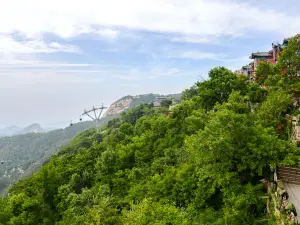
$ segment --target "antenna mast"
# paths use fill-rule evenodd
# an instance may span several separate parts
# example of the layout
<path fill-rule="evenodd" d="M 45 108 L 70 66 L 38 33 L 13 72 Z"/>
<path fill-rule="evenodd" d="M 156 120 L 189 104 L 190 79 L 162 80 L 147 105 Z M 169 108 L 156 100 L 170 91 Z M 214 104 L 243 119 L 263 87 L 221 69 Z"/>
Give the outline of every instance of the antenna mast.
<path fill-rule="evenodd" d="M 84 110 L 84 114 L 83 112 L 82 116 L 86 115 L 92 119 L 94 121 L 96 129 L 97 128 L 99 128 L 99 124 L 100 118 L 104 109 L 108 108 L 106 107 L 104 107 L 102 103 L 102 106 L 97 108 L 94 107 L 90 110 Z"/>

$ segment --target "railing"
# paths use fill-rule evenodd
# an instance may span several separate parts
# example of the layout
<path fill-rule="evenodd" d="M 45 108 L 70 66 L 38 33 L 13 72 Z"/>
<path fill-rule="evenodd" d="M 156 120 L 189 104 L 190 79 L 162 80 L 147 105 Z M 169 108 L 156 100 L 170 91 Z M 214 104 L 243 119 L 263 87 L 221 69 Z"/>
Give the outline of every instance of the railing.
<path fill-rule="evenodd" d="M 298 168 L 286 167 L 282 167 L 278 169 L 278 174 L 279 180 L 283 181 L 284 182 L 294 184 L 299 184 L 300 186 L 300 169 Z"/>

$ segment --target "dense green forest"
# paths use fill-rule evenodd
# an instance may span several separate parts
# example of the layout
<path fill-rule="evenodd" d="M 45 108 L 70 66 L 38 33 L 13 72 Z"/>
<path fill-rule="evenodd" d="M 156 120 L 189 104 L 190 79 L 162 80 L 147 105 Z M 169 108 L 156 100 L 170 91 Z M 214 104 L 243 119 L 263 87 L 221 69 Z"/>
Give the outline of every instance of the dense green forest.
<path fill-rule="evenodd" d="M 86 129 L 94 126 L 94 123 L 89 121 L 77 123 L 72 126 L 47 132 L 48 133 L 30 133 L 8 137 L 0 137 L 0 161 L 5 162 L 0 165 L 0 194 L 3 194 L 5 190 L 9 185 L 13 184 L 20 178 L 26 178 L 41 167 L 45 161 L 47 161 L 53 153 L 63 146 L 67 145 L 77 134 Z M 100 124 L 104 125 L 111 119 L 117 116 L 108 116 L 100 120 Z"/>
<path fill-rule="evenodd" d="M 0 166 L 0 194 L 4 194 L 7 187 L 17 182 L 21 178 L 26 178 L 41 167 L 50 157 L 54 153 L 61 147 L 66 145 L 80 132 L 88 128 L 94 127 L 94 123 L 90 121 L 86 121 L 84 122 L 77 123 L 63 129 L 58 129 L 47 132 L 35 133 L 26 132 L 26 134 L 13 135 L 8 137 L 0 137 L 0 161 L 4 161 L 4 164 Z M 156 94 L 143 94 L 145 95 L 133 96 L 126 96 L 116 101 L 110 108 L 115 104 L 121 102 L 125 99 L 133 99 L 133 101 L 129 104 L 127 108 L 119 107 L 124 111 L 128 110 L 142 103 L 150 103 L 154 101 L 158 95 Z M 116 112 L 112 112 L 112 115 L 107 115 L 101 118 L 99 125 L 105 125 L 109 120 L 121 116 Z M 168 98 L 180 98 L 180 94 L 167 95 Z M 34 124 L 23 130 L 28 129 L 39 124 Z M 10 127 L 13 129 L 17 129 L 19 128 Z M 22 133 L 21 127 L 19 132 Z M 16 130 L 15 133 L 19 133 Z"/>
<path fill-rule="evenodd" d="M 289 141 L 289 134 L 285 119 L 285 114 L 299 114 L 292 99 L 300 92 L 300 56 L 295 56 L 296 50 L 300 50 L 299 40 L 291 39 L 287 48 L 282 53 L 279 63 L 274 66 L 263 62 L 257 72 L 258 82 L 251 81 L 246 77 L 240 77 L 225 68 L 219 67 L 212 69 L 207 80 L 196 84 L 184 92 L 180 103 L 171 109 L 167 107 L 155 108 L 148 104 L 143 104 L 122 114 L 121 118 L 112 120 L 100 130 L 90 129 L 81 133 L 67 146 L 51 157 L 50 161 L 36 173 L 12 186 L 9 191 L 9 196 L 1 198 L 0 209 L 0 220 L 2 224 L 57 224 L 61 225 L 84 224 L 138 225 L 157 224 L 221 224 L 239 225 L 244 224 L 274 224 L 271 218 L 266 218 L 266 203 L 262 196 L 266 195 L 260 180 L 271 178 L 271 169 L 281 165 L 298 165 L 300 149 Z"/>

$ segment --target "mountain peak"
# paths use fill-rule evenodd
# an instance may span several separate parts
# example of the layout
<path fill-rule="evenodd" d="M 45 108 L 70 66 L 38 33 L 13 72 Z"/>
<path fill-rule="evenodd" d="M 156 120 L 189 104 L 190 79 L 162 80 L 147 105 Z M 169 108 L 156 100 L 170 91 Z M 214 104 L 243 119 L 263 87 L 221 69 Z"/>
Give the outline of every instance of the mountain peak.
<path fill-rule="evenodd" d="M 44 132 L 44 131 L 40 125 L 36 123 L 34 123 L 26 127 L 22 130 L 17 133 L 19 134 L 34 133 L 40 133 Z"/>
<path fill-rule="evenodd" d="M 180 99 L 181 94 L 162 95 L 150 93 L 151 94 L 145 94 L 133 96 L 129 95 L 123 97 L 116 101 L 112 104 L 110 106 L 106 112 L 104 116 L 109 116 L 118 115 L 123 112 L 140 104 L 147 103 L 151 103 L 155 101 L 157 97 L 162 96 L 164 96 L 168 98 L 176 98 Z"/>

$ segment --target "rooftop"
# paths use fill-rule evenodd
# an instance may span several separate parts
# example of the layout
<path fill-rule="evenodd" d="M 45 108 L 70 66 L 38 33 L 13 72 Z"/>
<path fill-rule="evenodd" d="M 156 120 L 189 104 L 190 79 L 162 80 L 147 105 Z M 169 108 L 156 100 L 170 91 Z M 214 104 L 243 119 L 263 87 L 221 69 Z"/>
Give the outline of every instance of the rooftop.
<path fill-rule="evenodd" d="M 251 65 L 246 65 L 241 68 L 243 69 L 251 69 Z"/>
<path fill-rule="evenodd" d="M 268 52 L 255 52 L 257 53 L 252 53 L 250 57 L 248 58 L 253 59 L 254 59 L 258 57 L 272 57 L 272 55 Z"/>
<path fill-rule="evenodd" d="M 167 97 L 163 96 L 160 96 L 156 97 L 156 99 L 167 99 Z"/>

